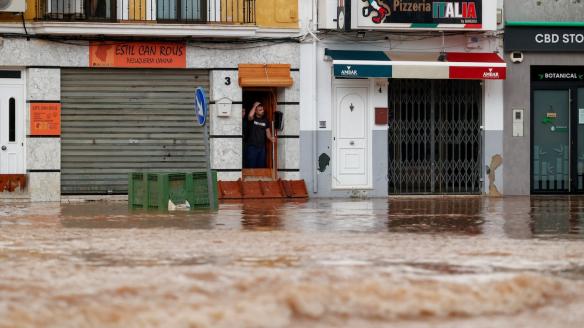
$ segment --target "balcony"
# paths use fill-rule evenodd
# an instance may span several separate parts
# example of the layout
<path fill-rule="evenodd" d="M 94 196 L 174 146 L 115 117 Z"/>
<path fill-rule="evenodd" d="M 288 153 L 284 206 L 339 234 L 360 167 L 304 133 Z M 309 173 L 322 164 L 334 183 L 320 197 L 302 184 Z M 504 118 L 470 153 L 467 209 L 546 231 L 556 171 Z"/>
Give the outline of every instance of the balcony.
<path fill-rule="evenodd" d="M 249 25 L 254 26 L 256 22 L 256 0 L 37 0 L 37 21 L 78 22 L 105 23 L 135 23 L 188 24 Z"/>

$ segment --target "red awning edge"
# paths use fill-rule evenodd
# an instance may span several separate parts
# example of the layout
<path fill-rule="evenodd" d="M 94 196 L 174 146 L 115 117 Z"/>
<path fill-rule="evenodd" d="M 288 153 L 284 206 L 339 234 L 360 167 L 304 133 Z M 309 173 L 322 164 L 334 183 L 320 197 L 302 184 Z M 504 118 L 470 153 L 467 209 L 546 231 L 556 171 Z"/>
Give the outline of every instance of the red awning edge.
<path fill-rule="evenodd" d="M 502 80 L 506 79 L 506 62 L 496 53 L 468 53 L 453 52 L 447 53 L 446 57 L 448 62 L 467 63 L 470 65 L 458 65 L 449 67 L 449 79 L 471 79 L 494 80 Z"/>

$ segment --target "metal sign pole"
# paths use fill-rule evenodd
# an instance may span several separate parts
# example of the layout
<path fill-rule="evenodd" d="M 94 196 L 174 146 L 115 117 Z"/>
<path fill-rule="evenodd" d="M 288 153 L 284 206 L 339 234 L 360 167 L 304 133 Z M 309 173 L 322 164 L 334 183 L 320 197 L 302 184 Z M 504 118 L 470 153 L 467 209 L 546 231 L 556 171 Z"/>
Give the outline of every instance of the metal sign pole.
<path fill-rule="evenodd" d="M 207 179 L 208 193 L 209 201 L 209 205 L 211 209 L 215 209 L 215 203 L 213 183 L 211 168 L 210 161 L 210 147 L 209 143 L 210 143 L 209 137 L 208 124 L 204 124 L 204 129 L 205 149 L 206 165 Z"/>
<path fill-rule="evenodd" d="M 204 131 L 205 156 L 206 160 L 206 169 L 207 183 L 209 202 L 209 208 L 214 209 L 216 205 L 215 203 L 213 183 L 210 160 L 210 144 L 208 126 L 207 122 L 208 112 L 208 106 L 206 98 L 203 89 L 199 87 L 200 88 L 196 88 L 195 95 L 195 111 L 199 125 L 203 127 Z"/>

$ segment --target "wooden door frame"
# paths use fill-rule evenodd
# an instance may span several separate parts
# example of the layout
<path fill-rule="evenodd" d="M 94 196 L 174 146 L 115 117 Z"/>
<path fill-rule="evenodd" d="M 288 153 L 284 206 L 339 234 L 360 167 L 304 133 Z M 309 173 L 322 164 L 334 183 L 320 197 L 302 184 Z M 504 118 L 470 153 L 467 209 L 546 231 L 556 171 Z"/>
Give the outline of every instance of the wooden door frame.
<path fill-rule="evenodd" d="M 274 164 L 272 161 L 272 144 L 269 140 L 266 144 L 266 164 L 267 168 L 259 169 L 242 167 L 242 177 L 245 181 L 246 177 L 262 178 L 263 179 L 269 178 L 274 180 L 278 180 L 278 141 L 274 146 Z M 269 87 L 254 87 L 250 88 L 243 88 L 241 93 L 248 92 L 262 92 L 267 94 L 263 103 L 267 119 L 271 122 L 275 122 L 275 112 L 277 109 L 277 88 Z M 269 127 L 273 134 L 277 136 L 277 130 Z M 244 148 L 242 152 L 246 152 Z"/>

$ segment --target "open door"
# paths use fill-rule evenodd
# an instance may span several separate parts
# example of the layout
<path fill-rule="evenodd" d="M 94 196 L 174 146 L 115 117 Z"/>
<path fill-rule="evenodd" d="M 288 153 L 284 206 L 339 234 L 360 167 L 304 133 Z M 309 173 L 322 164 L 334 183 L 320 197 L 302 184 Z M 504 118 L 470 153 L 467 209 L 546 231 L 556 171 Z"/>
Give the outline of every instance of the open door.
<path fill-rule="evenodd" d="M 242 175 L 244 180 L 278 180 L 277 171 L 278 164 L 277 160 L 278 156 L 277 131 L 274 127 L 275 112 L 277 106 L 276 89 L 272 88 L 247 88 L 243 90 L 243 106 L 245 114 L 242 119 L 243 131 L 243 166 Z M 264 167 L 246 167 L 246 144 L 248 117 L 250 111 L 256 101 L 261 102 L 264 107 L 266 117 L 269 123 L 269 129 L 276 137 L 276 143 L 274 144 L 266 139 L 265 147 L 266 155 L 266 162 Z"/>

